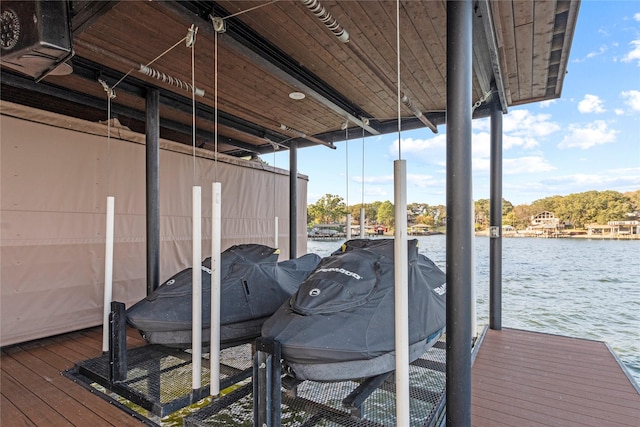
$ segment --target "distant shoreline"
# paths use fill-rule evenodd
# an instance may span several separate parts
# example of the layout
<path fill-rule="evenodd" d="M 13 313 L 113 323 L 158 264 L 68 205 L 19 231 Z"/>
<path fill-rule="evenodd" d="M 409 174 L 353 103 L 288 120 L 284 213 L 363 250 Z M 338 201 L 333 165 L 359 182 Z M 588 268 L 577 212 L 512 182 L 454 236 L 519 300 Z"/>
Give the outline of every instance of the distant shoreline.
<path fill-rule="evenodd" d="M 530 233 L 519 233 L 510 231 L 503 233 L 501 237 L 508 238 L 524 238 L 551 239 L 562 238 L 604 240 L 640 240 L 640 234 L 626 235 L 615 235 L 577 234 L 562 233 L 558 235 L 537 235 Z M 308 240 L 330 241 L 346 239 L 345 235 L 337 236 L 308 236 Z M 439 231 L 416 235 L 418 234 L 409 234 L 408 238 L 422 237 L 426 237 L 434 235 L 443 235 L 447 233 Z M 368 234 L 366 238 L 386 238 L 395 237 L 391 231 L 383 234 Z M 484 230 L 475 232 L 475 236 L 480 236 L 489 237 L 489 230 Z M 359 238 L 359 235 L 354 234 L 351 238 Z"/>
<path fill-rule="evenodd" d="M 544 239 L 549 238 L 569 238 L 603 240 L 640 240 L 640 235 L 636 234 L 632 235 L 602 235 L 581 233 L 579 234 L 562 233 L 558 235 L 537 235 L 530 233 L 520 233 L 511 231 L 507 232 L 503 232 L 501 237 L 518 238 L 540 238 Z M 475 233 L 476 236 L 484 236 L 489 237 L 489 230 L 483 230 Z"/>

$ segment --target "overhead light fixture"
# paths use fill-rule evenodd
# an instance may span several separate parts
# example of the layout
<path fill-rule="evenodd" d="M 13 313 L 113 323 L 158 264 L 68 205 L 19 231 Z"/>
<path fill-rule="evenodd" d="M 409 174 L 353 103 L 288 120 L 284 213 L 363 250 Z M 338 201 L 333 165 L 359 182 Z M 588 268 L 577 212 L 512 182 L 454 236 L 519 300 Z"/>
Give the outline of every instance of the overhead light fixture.
<path fill-rule="evenodd" d="M 294 100 L 301 100 L 305 98 L 306 96 L 304 93 L 295 91 L 289 94 L 289 97 Z"/>

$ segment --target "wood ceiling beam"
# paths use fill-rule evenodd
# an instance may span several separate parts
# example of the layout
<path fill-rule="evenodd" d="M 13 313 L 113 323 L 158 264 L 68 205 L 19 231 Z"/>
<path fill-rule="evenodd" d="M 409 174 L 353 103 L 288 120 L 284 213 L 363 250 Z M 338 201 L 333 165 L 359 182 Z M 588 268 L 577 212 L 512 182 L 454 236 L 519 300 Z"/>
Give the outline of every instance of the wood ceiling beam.
<path fill-rule="evenodd" d="M 105 111 L 106 107 L 105 99 L 94 97 L 43 82 L 37 83 L 32 80 L 4 70 L 1 73 L 2 83 L 19 89 L 51 96 L 87 107 Z M 233 146 L 250 153 L 262 154 L 272 152 L 273 149 L 267 138 L 258 136 L 239 130 L 237 124 L 231 125 L 239 134 L 246 133 L 249 139 L 257 137 L 264 141 L 265 146 L 259 146 L 247 143 L 231 138 L 219 136 L 219 143 Z M 145 113 L 136 109 L 113 103 L 112 108 L 112 113 L 145 122 Z M 160 119 L 160 127 L 189 135 L 193 132 L 191 126 L 169 119 Z M 122 83 L 117 88 L 137 96 L 143 96 L 145 92 L 144 87 L 128 87 L 129 85 Z M 94 71 L 84 69 L 75 63 L 73 73 L 87 79 L 87 72 L 93 81 L 96 75 Z M 213 132 L 202 129 L 196 129 L 196 136 L 204 139 L 213 140 L 215 136 Z M 199 118 L 208 119 L 212 116 L 212 111 L 203 111 L 199 109 Z M 161 88 L 161 102 L 169 106 L 175 106 L 167 103 L 165 97 L 169 93 Z"/>
<path fill-rule="evenodd" d="M 218 123 L 222 126 L 235 129 L 241 134 L 246 134 L 249 141 L 259 138 L 266 144 L 272 141 L 278 143 L 288 138 L 280 134 L 224 112 L 218 110 Z M 98 76 L 111 86 L 120 80 L 121 74 L 117 71 L 108 69 L 103 66 L 82 58 L 77 58 L 74 63 L 74 73 L 88 80 L 97 81 Z M 175 92 L 163 88 L 159 88 L 161 96 L 161 104 L 184 113 L 192 114 L 192 100 Z M 119 83 L 115 92 L 122 91 L 138 97 L 144 98 L 149 84 L 131 75 Z M 196 102 L 196 116 L 201 119 L 210 120 L 214 113 L 214 108 L 205 104 Z M 254 152 L 262 152 L 254 145 L 232 140 L 228 144 Z"/>
<path fill-rule="evenodd" d="M 255 34 L 248 34 L 252 31 L 246 27 L 237 19 L 231 17 L 225 33 L 219 34 L 218 41 L 227 48 L 244 57 L 257 65 L 268 73 L 275 76 L 323 105 L 335 113 L 363 128 L 373 136 L 381 133 L 370 125 L 365 124 L 362 119 L 372 116 L 363 111 L 352 111 L 356 108 L 349 100 L 339 99 L 337 93 L 326 85 L 321 86 L 319 78 L 309 79 L 316 81 L 315 85 L 305 80 L 300 76 L 310 73 L 298 67 L 294 69 L 291 65 L 281 63 L 277 64 L 273 60 L 273 56 L 265 47 L 267 42 Z M 203 31 L 212 36 L 216 33 L 210 19 L 202 17 L 210 11 L 199 10 L 195 12 L 187 7 L 189 2 L 168 1 L 158 3 L 159 6 L 189 22 L 193 22 L 199 27 L 199 31 Z M 226 11 L 216 6 L 223 17 L 229 15 Z M 293 60 L 287 57 L 287 64 L 294 64 Z M 269 46 L 272 52 L 278 49 L 274 46 Z M 285 57 L 282 52 L 279 56 Z"/>
<path fill-rule="evenodd" d="M 491 63 L 496 87 L 502 112 L 507 115 L 508 111 L 508 104 L 505 89 L 504 76 L 500 61 L 498 45 L 496 31 L 494 23 L 494 19 L 489 0 L 480 0 L 478 4 L 479 12 L 483 25 Z"/>
<path fill-rule="evenodd" d="M 72 16 L 71 20 L 73 36 L 77 36 L 90 26 L 94 22 L 113 8 L 120 1 L 71 1 L 71 12 Z"/>

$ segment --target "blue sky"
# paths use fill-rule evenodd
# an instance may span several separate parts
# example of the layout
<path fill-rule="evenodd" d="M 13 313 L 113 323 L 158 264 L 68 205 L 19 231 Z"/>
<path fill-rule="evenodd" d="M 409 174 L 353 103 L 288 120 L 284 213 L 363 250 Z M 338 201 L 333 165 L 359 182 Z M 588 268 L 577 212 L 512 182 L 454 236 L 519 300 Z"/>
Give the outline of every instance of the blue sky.
<path fill-rule="evenodd" d="M 592 190 L 634 191 L 640 189 L 640 1 L 604 1 L 582 0 L 561 99 L 511 108 L 503 118 L 503 197 L 515 205 L 528 204 L 536 200 L 555 195 L 564 195 Z M 364 202 L 393 200 L 393 163 L 398 157 L 398 133 L 366 138 L 363 175 L 363 139 L 336 143 L 337 149 L 331 150 L 323 146 L 305 148 L 298 150 L 298 171 L 309 176 L 307 203 L 314 203 L 326 193 L 339 195 L 351 205 L 361 203 L 364 187 Z M 427 129 L 401 132 L 401 151 L 407 165 L 407 201 L 437 205 L 446 203 L 446 126 L 440 126 L 438 135 Z M 473 121 L 473 200 L 489 198 L 489 119 Z M 288 169 L 289 157 L 288 152 L 262 156 L 267 163 Z"/>

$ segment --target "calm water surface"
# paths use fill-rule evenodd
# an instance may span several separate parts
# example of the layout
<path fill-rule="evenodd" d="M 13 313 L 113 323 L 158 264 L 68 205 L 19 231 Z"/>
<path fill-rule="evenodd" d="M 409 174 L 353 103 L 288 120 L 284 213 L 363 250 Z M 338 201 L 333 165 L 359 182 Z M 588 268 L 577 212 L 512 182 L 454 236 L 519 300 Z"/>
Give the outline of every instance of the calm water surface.
<path fill-rule="evenodd" d="M 503 243 L 503 297 L 502 326 L 507 327 L 603 341 L 607 342 L 618 355 L 638 384 L 640 380 L 640 241 L 575 239 L 504 238 Z M 475 237 L 475 247 L 477 313 L 479 328 L 488 323 L 489 253 L 490 241 L 489 237 Z M 428 256 L 441 268 L 446 271 L 446 235 L 418 237 L 420 252 Z M 325 242 L 308 241 L 308 251 L 325 256 L 341 246 L 342 241 Z"/>

